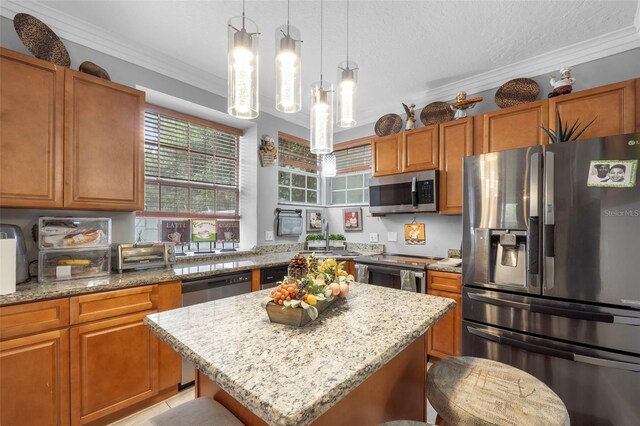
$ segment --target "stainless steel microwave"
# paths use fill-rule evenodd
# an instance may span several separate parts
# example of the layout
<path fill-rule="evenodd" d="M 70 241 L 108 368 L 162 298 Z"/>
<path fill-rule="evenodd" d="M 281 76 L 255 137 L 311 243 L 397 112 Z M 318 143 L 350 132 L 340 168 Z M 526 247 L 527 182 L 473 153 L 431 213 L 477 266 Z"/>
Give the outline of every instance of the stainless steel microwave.
<path fill-rule="evenodd" d="M 393 175 L 370 179 L 369 194 L 370 213 L 404 213 L 437 212 L 438 189 L 438 175 L 436 169 L 417 173 Z"/>

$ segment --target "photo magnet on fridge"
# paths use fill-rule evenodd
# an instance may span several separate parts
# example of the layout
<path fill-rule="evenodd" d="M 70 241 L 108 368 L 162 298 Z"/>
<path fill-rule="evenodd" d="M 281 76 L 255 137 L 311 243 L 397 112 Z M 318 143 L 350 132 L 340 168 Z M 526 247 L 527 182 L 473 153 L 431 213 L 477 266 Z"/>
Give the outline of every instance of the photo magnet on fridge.
<path fill-rule="evenodd" d="M 638 160 L 592 160 L 590 163 L 587 185 L 589 187 L 627 188 L 635 187 L 636 183 L 637 166 Z"/>

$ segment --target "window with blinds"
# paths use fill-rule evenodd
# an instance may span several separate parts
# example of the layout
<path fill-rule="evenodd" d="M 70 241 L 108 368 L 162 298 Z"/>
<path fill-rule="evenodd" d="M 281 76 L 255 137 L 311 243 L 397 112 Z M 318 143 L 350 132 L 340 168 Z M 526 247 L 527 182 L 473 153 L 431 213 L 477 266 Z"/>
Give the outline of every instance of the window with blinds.
<path fill-rule="evenodd" d="M 305 140 L 281 133 L 279 133 L 278 146 L 279 167 L 278 178 L 278 202 L 283 203 L 310 204 L 319 204 L 320 200 L 320 185 L 318 173 L 320 168 L 318 156 L 311 153 L 309 142 Z"/>
<path fill-rule="evenodd" d="M 239 204 L 239 139 L 241 131 L 171 111 L 155 107 L 149 107 L 145 114 L 145 210 L 137 216 L 201 217 L 214 218 L 238 218 Z"/>
<path fill-rule="evenodd" d="M 371 173 L 371 146 L 369 142 L 342 149 L 338 149 L 333 153 L 336 157 L 336 177 L 331 178 L 331 205 L 367 204 L 369 200 L 369 194 L 368 190 Z"/>

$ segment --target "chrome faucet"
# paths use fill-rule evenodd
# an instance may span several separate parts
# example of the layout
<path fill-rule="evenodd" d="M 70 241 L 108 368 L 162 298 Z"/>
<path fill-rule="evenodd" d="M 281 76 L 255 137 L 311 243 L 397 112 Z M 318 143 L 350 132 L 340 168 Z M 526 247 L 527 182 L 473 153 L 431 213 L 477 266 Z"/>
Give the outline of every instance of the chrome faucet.
<path fill-rule="evenodd" d="M 327 220 L 326 219 L 322 219 L 321 225 L 322 229 L 322 234 L 325 241 L 325 250 L 329 252 L 329 224 Z"/>

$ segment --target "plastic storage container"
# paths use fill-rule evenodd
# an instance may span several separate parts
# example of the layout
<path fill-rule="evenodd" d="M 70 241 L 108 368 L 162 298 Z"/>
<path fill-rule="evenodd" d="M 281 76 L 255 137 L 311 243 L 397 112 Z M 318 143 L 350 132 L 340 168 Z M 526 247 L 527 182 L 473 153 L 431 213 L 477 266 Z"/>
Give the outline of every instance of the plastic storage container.
<path fill-rule="evenodd" d="M 109 247 L 111 243 L 111 219 L 107 218 L 73 218 L 51 217 L 41 217 L 39 220 L 39 246 L 40 250 L 65 249 L 76 249 L 94 247 Z"/>
<path fill-rule="evenodd" d="M 109 275 L 111 266 L 111 253 L 110 248 L 60 250 L 50 250 L 40 251 L 39 256 L 38 278 L 39 282 L 45 282 L 94 277 Z"/>

